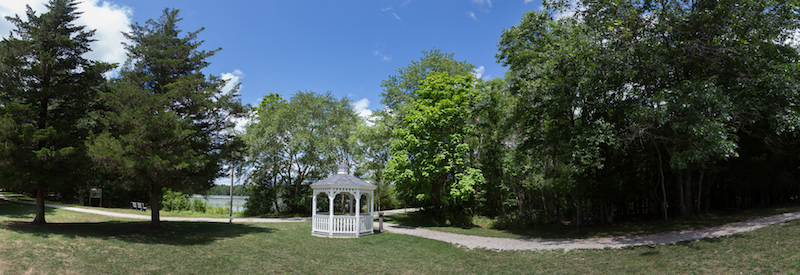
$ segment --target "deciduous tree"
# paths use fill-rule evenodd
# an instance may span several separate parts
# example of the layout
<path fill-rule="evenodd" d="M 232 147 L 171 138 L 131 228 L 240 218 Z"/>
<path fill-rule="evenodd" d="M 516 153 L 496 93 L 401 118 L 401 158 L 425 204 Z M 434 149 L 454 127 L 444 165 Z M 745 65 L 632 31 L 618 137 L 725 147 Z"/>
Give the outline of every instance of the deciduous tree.
<path fill-rule="evenodd" d="M 405 117 L 394 133 L 396 137 L 391 143 L 392 155 L 387 165 L 386 174 L 391 181 L 395 182 L 400 190 L 411 193 L 418 200 L 431 203 L 438 219 L 444 219 L 446 214 L 462 214 L 463 206 L 467 206 L 474 200 L 475 186 L 481 184 L 484 179 L 479 169 L 470 166 L 468 155 L 472 149 L 469 140 L 472 136 L 474 126 L 472 112 L 478 93 L 475 87 L 475 79 L 470 75 L 449 76 L 442 72 L 430 72 L 415 92 L 416 99 L 404 106 Z"/>

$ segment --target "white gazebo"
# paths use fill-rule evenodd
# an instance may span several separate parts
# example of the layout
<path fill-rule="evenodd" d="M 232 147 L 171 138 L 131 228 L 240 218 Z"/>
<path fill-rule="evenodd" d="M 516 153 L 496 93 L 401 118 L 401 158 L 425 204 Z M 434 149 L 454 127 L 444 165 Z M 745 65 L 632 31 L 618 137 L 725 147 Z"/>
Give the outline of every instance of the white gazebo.
<path fill-rule="evenodd" d="M 316 236 L 334 238 L 354 238 L 373 234 L 374 190 L 378 187 L 349 174 L 347 164 L 340 164 L 337 174 L 310 185 L 313 191 L 312 208 L 312 235 Z M 342 200 L 348 203 L 349 214 L 341 215 L 334 215 L 334 200 L 337 195 L 341 195 Z M 317 199 L 319 194 L 326 194 L 328 199 L 328 212 L 317 212 Z"/>

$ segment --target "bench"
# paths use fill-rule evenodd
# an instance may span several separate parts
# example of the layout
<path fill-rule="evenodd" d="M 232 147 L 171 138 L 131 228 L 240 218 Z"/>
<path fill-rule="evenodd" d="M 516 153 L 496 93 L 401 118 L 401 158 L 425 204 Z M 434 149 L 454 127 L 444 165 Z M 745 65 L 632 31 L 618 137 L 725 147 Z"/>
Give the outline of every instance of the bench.
<path fill-rule="evenodd" d="M 142 211 L 146 211 L 147 209 L 147 208 L 144 203 L 140 202 L 137 202 L 131 201 L 131 205 L 132 205 L 131 209 Z"/>

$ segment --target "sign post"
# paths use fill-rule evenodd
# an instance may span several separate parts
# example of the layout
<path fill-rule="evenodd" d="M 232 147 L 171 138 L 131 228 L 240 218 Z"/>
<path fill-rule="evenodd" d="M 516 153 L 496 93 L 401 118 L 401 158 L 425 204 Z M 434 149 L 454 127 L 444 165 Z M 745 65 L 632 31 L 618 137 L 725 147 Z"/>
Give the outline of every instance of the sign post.
<path fill-rule="evenodd" d="M 91 202 L 93 198 L 99 198 L 100 200 L 99 207 L 102 207 L 102 189 L 95 188 L 91 188 L 93 189 L 90 189 L 90 205 L 91 207 Z"/>

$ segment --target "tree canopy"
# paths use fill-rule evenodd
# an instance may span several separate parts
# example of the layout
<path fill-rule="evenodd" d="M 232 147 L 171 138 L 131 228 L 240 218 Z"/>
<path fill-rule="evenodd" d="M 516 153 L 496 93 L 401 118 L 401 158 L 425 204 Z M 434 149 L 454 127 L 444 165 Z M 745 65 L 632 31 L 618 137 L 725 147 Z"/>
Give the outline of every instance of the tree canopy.
<path fill-rule="evenodd" d="M 103 75 L 112 65 L 83 58 L 88 51 L 94 32 L 74 24 L 81 13 L 76 10 L 77 2 L 68 0 L 51 0 L 45 6 L 47 11 L 39 16 L 28 5 L 25 20 L 19 16 L 5 18 L 16 26 L 9 37 L 0 42 L 0 129 L 0 178 L 4 179 L 0 184 L 19 190 L 35 191 L 37 199 L 37 212 L 33 223 L 45 223 L 44 199 L 47 191 L 74 191 L 74 184 L 86 179 L 85 152 L 82 140 L 88 136 L 90 126 L 87 120 L 97 94 L 96 90 L 104 81 Z"/>
<path fill-rule="evenodd" d="M 222 161 L 229 155 L 224 153 L 232 137 L 230 129 L 234 126 L 232 119 L 243 116 L 245 111 L 239 100 L 235 89 L 228 91 L 221 90 L 226 82 L 218 77 L 205 75 L 201 70 L 209 64 L 207 59 L 220 49 L 208 52 L 198 50 L 203 41 L 197 41 L 197 35 L 203 29 L 180 36 L 178 10 L 165 9 L 159 20 L 148 20 L 145 25 L 133 24 L 131 33 L 124 34 L 130 42 L 126 46 L 130 57 L 120 72 L 120 77 L 111 81 L 109 89 L 100 96 L 107 109 L 102 120 L 106 129 L 87 142 L 93 159 L 122 182 L 136 189 L 149 190 L 153 227 L 159 227 L 159 201 L 162 188 L 193 191 L 207 190 L 221 173 Z"/>

